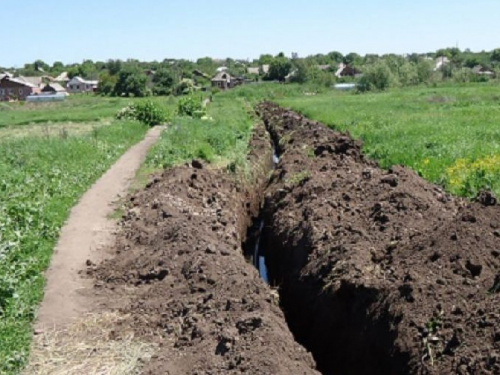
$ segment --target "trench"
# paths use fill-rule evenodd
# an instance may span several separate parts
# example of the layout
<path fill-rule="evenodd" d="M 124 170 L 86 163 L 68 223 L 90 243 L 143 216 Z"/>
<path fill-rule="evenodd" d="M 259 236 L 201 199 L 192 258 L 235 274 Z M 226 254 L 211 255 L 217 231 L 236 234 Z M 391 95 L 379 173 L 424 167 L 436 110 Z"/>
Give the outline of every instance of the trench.
<path fill-rule="evenodd" d="M 261 204 L 258 216 L 254 218 L 248 230 L 247 240 L 243 244 L 244 256 L 259 272 L 260 277 L 272 288 L 278 291 L 280 300 L 280 307 L 284 313 L 287 324 L 295 339 L 299 343 L 313 355 L 319 372 L 325 375 L 336 374 L 356 375 L 361 374 L 385 375 L 390 374 L 404 374 L 409 372 L 408 364 L 410 359 L 407 353 L 400 353 L 395 348 L 396 334 L 393 328 L 396 318 L 390 314 L 390 305 L 383 306 L 384 295 L 377 290 L 343 282 L 335 293 L 324 293 L 324 284 L 320 278 L 304 277 L 301 273 L 307 262 L 313 244 L 309 243 L 307 235 L 292 246 L 288 245 L 283 233 L 276 233 L 272 225 L 275 214 L 272 210 L 273 202 L 266 200 Z M 273 168 L 276 169 L 282 152 L 278 136 L 265 124 L 273 144 Z M 271 179 L 268 183 L 268 188 L 273 183 Z M 378 306 L 375 312 L 374 306 Z"/>

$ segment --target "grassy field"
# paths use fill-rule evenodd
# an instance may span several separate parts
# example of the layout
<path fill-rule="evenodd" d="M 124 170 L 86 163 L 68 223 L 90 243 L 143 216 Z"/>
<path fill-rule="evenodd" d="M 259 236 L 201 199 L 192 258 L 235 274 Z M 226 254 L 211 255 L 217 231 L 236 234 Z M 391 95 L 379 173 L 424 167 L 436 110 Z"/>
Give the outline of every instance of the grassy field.
<path fill-rule="evenodd" d="M 472 198 L 481 187 L 491 189 L 500 197 L 500 89 L 496 84 L 479 84 L 457 85 L 432 88 L 408 88 L 380 93 L 358 94 L 332 91 L 316 95 L 295 95 L 276 99 L 279 103 L 300 112 L 311 119 L 317 120 L 341 131 L 347 131 L 355 137 L 364 140 L 364 150 L 368 156 L 379 161 L 383 167 L 399 164 L 408 166 L 420 173 L 424 178 L 442 185 L 452 193 Z"/>
<path fill-rule="evenodd" d="M 13 104 L 1 103 L 0 118 L 0 182 L 0 374 L 16 373 L 23 365 L 27 357 L 31 336 L 31 323 L 35 316 L 37 306 L 42 296 L 44 282 L 42 272 L 48 265 L 59 231 L 71 208 L 96 179 L 100 177 L 120 155 L 144 136 L 147 128 L 137 122 L 117 121 L 112 118 L 118 110 L 131 100 L 101 98 L 82 96 L 71 97 L 65 103 Z"/>
<path fill-rule="evenodd" d="M 146 162 L 147 168 L 152 169 L 165 168 L 185 162 L 195 158 L 204 160 L 220 167 L 239 168 L 244 168 L 250 134 L 255 120 L 252 105 L 242 97 L 234 97 L 231 92 L 217 94 L 214 100 L 207 108 L 210 120 L 203 120 L 194 118 L 177 116 L 173 118 L 171 124 L 163 134 L 160 140 L 149 152 Z"/>

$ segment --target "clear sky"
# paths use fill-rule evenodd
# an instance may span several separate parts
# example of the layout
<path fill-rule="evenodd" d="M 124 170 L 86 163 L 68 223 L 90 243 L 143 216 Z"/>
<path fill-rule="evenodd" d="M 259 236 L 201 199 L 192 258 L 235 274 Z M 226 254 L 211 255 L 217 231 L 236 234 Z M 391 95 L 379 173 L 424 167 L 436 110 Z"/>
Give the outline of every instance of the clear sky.
<path fill-rule="evenodd" d="M 84 59 L 98 60 L 135 58 L 146 61 L 180 58 L 194 59 L 206 56 L 217 58 L 257 58 L 261 53 L 296 52 L 301 56 L 332 51 L 366 53 L 400 53 L 425 52 L 458 45 L 462 49 L 469 48 L 474 51 L 491 50 L 500 46 L 500 0 L 421 0 L 417 1 L 393 0 L 195 0 L 21 0 L 5 1 L 0 9 L 0 17 L 3 33 L 0 61 L 0 66 L 20 66 L 40 58 L 49 64 L 59 60 L 65 63 L 80 62 Z"/>

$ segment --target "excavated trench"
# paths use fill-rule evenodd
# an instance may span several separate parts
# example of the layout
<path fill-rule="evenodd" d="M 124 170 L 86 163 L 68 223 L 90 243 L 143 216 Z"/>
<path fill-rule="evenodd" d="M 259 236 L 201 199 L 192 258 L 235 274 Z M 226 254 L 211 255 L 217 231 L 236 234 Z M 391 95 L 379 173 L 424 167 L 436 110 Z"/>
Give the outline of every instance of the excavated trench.
<path fill-rule="evenodd" d="M 257 107 L 279 155 L 279 162 L 270 178 L 260 216 L 264 224 L 259 241 L 261 256 L 265 257 L 269 285 L 279 290 L 280 304 L 294 338 L 313 354 L 319 371 L 324 374 L 495 374 L 500 373 L 500 344 L 498 304 L 500 300 L 498 293 L 491 293 L 500 273 L 499 241 L 500 211 L 496 198 L 487 192 L 480 193 L 475 203 L 447 195 L 440 188 L 425 181 L 413 172 L 402 167 L 385 170 L 363 156 L 360 142 L 271 103 L 263 103 Z"/>
<path fill-rule="evenodd" d="M 248 159 L 252 166 L 251 182 L 244 185 L 222 171 L 209 170 L 199 162 L 165 171 L 144 190 L 132 196 L 116 245 L 116 256 L 93 270 L 97 287 L 108 296 L 118 296 L 118 308 L 131 316 L 135 333 L 160 342 L 161 350 L 144 369 L 144 373 L 201 374 L 322 374 L 500 374 L 500 315 L 497 311 L 500 300 L 496 287 L 500 272 L 500 211 L 493 198 L 471 203 L 452 197 L 400 166 L 386 172 L 362 155 L 360 143 L 348 137 L 267 102 L 257 107 L 269 134 L 259 125 L 253 135 Z M 248 265 L 248 260 L 259 270 L 258 274 Z M 269 135 L 276 150 L 273 157 Z"/>
<path fill-rule="evenodd" d="M 258 271 L 261 278 L 279 293 L 280 307 L 284 313 L 289 328 L 295 339 L 313 355 L 319 371 L 323 374 L 372 374 L 376 375 L 395 374 L 407 374 L 409 357 L 405 355 L 393 356 L 396 332 L 391 332 L 391 323 L 394 319 L 385 307 L 387 313 L 380 316 L 371 316 L 369 308 L 381 298 L 377 290 L 345 284 L 334 298 L 321 290 L 321 283 L 301 279 L 301 273 L 306 265 L 313 246 L 306 235 L 291 246 L 284 246 L 285 240 L 275 233 L 272 226 L 265 224 L 272 222 L 277 211 L 271 197 L 267 197 L 260 210 L 248 230 L 247 239 L 242 246 L 246 258 Z M 275 171 L 279 161 L 280 143 L 273 133 L 273 163 Z"/>

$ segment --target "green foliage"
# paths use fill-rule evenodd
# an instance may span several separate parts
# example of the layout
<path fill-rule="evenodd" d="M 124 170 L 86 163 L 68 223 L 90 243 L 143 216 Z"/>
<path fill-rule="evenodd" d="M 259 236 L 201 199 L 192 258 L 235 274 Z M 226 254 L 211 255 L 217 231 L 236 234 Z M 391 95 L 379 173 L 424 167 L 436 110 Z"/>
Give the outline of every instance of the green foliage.
<path fill-rule="evenodd" d="M 366 91 L 377 90 L 383 91 L 390 87 L 391 83 L 394 81 L 394 77 L 388 65 L 384 61 L 380 61 L 369 67 L 366 67 L 363 73 L 363 75 L 359 81 L 358 86 L 359 91 L 364 92 Z"/>
<path fill-rule="evenodd" d="M 114 95 L 119 96 L 127 96 L 144 97 L 147 93 L 147 89 L 146 85 L 147 81 L 147 78 L 143 71 L 137 66 L 129 64 L 120 70 L 117 77 L 117 81 L 113 91 Z"/>
<path fill-rule="evenodd" d="M 117 77 L 109 74 L 109 73 L 105 71 L 105 72 L 101 73 L 99 77 L 99 83 L 97 91 L 100 94 L 106 96 L 112 95 L 115 89 L 115 88 L 117 81 Z"/>
<path fill-rule="evenodd" d="M 165 69 L 161 69 L 156 72 L 153 78 L 153 83 L 155 84 L 152 92 L 156 95 L 167 95 L 171 94 L 174 83 L 174 76 L 169 70 Z"/>
<path fill-rule="evenodd" d="M 178 114 L 181 116 L 186 116 L 198 118 L 202 117 L 207 113 L 203 107 L 202 101 L 201 97 L 197 97 L 193 95 L 189 95 L 181 98 L 178 102 Z"/>
<path fill-rule="evenodd" d="M 497 84 L 471 83 L 430 88 L 393 89 L 385 92 L 357 95 L 349 93 L 329 92 L 312 96 L 297 95 L 293 97 L 278 98 L 278 103 L 299 111 L 309 117 L 342 131 L 349 131 L 354 137 L 362 139 L 364 143 L 364 152 L 381 163 L 383 167 L 402 164 L 412 168 L 428 180 L 445 186 L 448 191 L 465 196 L 472 196 L 481 188 L 489 188 L 500 197 L 500 130 L 497 125 L 500 114 Z"/>
<path fill-rule="evenodd" d="M 174 95 L 178 96 L 183 95 L 187 95 L 191 94 L 196 91 L 196 88 L 192 79 L 183 79 L 175 85 L 173 91 Z"/>
<path fill-rule="evenodd" d="M 1 141 L 0 150 L 0 366 L 0 374 L 17 374 L 27 360 L 31 336 L 31 323 L 35 317 L 37 305 L 42 298 L 44 281 L 43 272 L 47 267 L 60 230 L 71 208 L 79 198 L 125 150 L 143 137 L 146 128 L 138 123 L 115 123 L 109 126 L 99 127 L 91 134 L 75 137 L 30 137 Z"/>
<path fill-rule="evenodd" d="M 193 117 L 181 116 L 174 118 L 168 128 L 163 134 L 159 142 L 153 147 L 148 155 L 146 162 L 147 167 L 154 168 L 165 168 L 180 164 L 195 158 L 202 159 L 222 167 L 229 167 L 234 171 L 239 168 L 245 167 L 248 144 L 253 122 L 249 115 L 247 102 L 243 98 L 233 96 L 231 90 L 218 94 L 216 99 L 208 108 L 208 116 L 214 120 L 205 120 Z"/>
<path fill-rule="evenodd" d="M 116 115 L 116 119 L 125 119 L 136 120 L 148 126 L 153 126 L 162 124 L 169 120 L 169 116 L 167 110 L 159 104 L 150 100 L 145 100 L 130 105 L 120 110 Z"/>
<path fill-rule="evenodd" d="M 271 62 L 269 67 L 269 71 L 267 75 L 267 79 L 272 80 L 276 80 L 281 82 L 285 80 L 285 78 L 290 72 L 292 68 L 292 64 L 290 60 L 283 56 L 278 56 L 274 58 Z"/>

